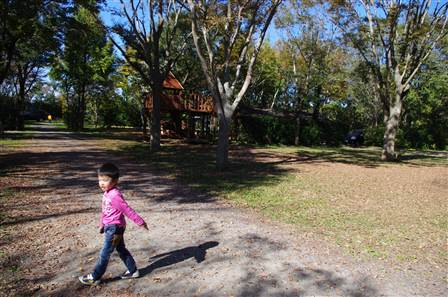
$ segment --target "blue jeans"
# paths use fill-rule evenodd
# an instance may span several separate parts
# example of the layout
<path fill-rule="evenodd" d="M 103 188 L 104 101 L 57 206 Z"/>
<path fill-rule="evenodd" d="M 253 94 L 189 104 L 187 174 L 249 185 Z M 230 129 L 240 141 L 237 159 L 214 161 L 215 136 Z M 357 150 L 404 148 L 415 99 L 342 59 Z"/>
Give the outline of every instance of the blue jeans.
<path fill-rule="evenodd" d="M 134 273 L 137 270 L 135 262 L 132 256 L 125 246 L 124 239 L 123 237 L 115 247 L 112 242 L 112 241 L 115 234 L 123 235 L 124 231 L 124 228 L 117 225 L 105 225 L 104 228 L 104 232 L 105 238 L 103 247 L 100 253 L 100 255 L 93 272 L 92 275 L 95 280 L 100 279 L 105 272 L 112 252 L 116 249 L 121 259 L 124 263 L 130 273 Z"/>

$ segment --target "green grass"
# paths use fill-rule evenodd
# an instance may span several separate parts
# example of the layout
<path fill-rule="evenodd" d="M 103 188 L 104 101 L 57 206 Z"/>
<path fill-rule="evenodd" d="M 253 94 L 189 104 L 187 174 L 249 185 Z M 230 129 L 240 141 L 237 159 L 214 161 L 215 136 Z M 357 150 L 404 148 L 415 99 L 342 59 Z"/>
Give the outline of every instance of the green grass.
<path fill-rule="evenodd" d="M 3 147 L 13 148 L 14 147 L 18 147 L 23 144 L 23 140 L 18 139 L 6 138 L 0 138 L 0 148 Z"/>
<path fill-rule="evenodd" d="M 22 133 L 11 133 L 0 135 L 0 151 L 5 150 L 10 151 L 25 145 L 25 141 L 32 138 L 34 134 L 31 132 L 24 132 Z"/>
<path fill-rule="evenodd" d="M 15 192 L 13 189 L 6 187 L 0 190 L 0 201 L 4 201 L 4 199 L 8 199 L 13 196 L 14 196 Z"/>
<path fill-rule="evenodd" d="M 67 127 L 63 120 L 55 120 L 51 122 L 50 125 L 58 129 L 65 130 L 63 129 L 67 129 Z"/>
<path fill-rule="evenodd" d="M 152 170 L 162 173 L 166 173 L 171 177 L 177 179 L 191 187 L 203 190 L 214 195 L 222 195 L 231 193 L 239 189 L 247 191 L 262 184 L 269 185 L 275 184 L 280 177 L 285 174 L 284 170 L 277 168 L 273 165 L 260 163 L 253 160 L 246 160 L 242 158 L 238 158 L 233 161 L 228 170 L 222 171 L 217 170 L 214 162 L 215 156 L 214 150 L 208 146 L 198 145 L 194 146 L 172 145 L 163 146 L 160 152 L 150 155 L 147 144 L 136 143 L 132 141 L 123 141 L 121 146 L 115 147 L 116 141 L 108 141 L 108 147 L 128 156 L 139 162 L 145 162 L 150 165 Z"/>
<path fill-rule="evenodd" d="M 261 146 L 256 148 L 263 151 L 270 151 L 278 153 L 293 154 L 299 154 L 307 156 L 313 159 L 334 162 L 376 167 L 392 163 L 384 161 L 380 159 L 382 147 L 368 147 L 354 148 L 346 146 L 336 147 L 305 147 L 301 146 L 297 147 L 293 146 Z M 400 150 L 400 161 L 395 163 L 401 165 L 431 165 L 448 164 L 448 151 L 416 150 Z"/>
<path fill-rule="evenodd" d="M 227 170 L 221 172 L 214 167 L 215 147 L 207 145 L 186 145 L 173 143 L 164 145 L 158 153 L 150 153 L 148 145 L 131 141 L 102 140 L 104 145 L 119 154 L 132 157 L 137 162 L 143 162 L 149 165 L 151 170 L 170 177 L 189 187 L 199 189 L 209 195 L 223 197 L 244 206 L 256 209 L 270 218 L 291 224 L 304 231 L 319 234 L 345 248 L 348 252 L 362 257 L 391 258 L 400 261 L 421 261 L 426 257 L 425 253 L 431 253 L 432 261 L 439 263 L 447 263 L 448 259 L 446 253 L 429 250 L 433 246 L 439 248 L 440 244 L 438 240 L 447 232 L 446 210 L 435 202 L 429 202 L 424 209 L 426 218 L 422 218 L 413 206 L 421 197 L 401 195 L 395 203 L 391 203 L 389 190 L 374 187 L 370 180 L 382 183 L 374 178 L 363 180 L 364 176 L 357 173 L 358 168 L 364 168 L 366 174 L 379 170 L 405 170 L 403 174 L 408 174 L 415 167 L 445 166 L 446 162 L 445 154 L 413 152 L 400 163 L 388 163 L 380 160 L 381 149 L 376 147 L 360 148 L 338 147 L 340 148 L 274 146 L 254 148 L 237 147 L 230 151 L 231 164 Z M 369 203 L 354 198 L 358 191 L 344 192 L 344 180 L 337 168 L 327 174 L 319 175 L 319 170 L 324 170 L 331 164 L 339 164 L 353 166 L 353 175 L 348 174 L 346 178 L 360 179 L 356 183 L 363 186 L 372 187 Z M 314 169 L 322 165 L 324 169 Z"/>

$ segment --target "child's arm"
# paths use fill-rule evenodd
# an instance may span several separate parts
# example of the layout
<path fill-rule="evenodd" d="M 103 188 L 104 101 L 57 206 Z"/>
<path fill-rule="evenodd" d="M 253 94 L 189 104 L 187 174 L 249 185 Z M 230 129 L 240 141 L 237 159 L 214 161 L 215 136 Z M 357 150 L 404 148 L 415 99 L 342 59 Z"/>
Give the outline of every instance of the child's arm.
<path fill-rule="evenodd" d="M 131 208 L 123 198 L 121 194 L 122 193 L 117 193 L 117 194 L 111 201 L 111 205 L 116 209 L 122 212 L 137 225 L 146 228 L 144 229 L 148 229 L 146 222 Z"/>

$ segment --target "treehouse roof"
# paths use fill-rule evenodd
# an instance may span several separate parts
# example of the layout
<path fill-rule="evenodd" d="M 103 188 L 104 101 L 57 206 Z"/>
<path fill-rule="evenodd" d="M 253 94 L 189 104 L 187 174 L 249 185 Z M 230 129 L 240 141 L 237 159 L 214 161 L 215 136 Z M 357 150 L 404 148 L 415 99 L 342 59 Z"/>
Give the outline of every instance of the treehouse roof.
<path fill-rule="evenodd" d="M 179 82 L 171 72 L 170 71 L 167 77 L 164 81 L 163 84 L 163 88 L 165 89 L 178 90 L 182 90 L 184 89 L 180 82 Z"/>

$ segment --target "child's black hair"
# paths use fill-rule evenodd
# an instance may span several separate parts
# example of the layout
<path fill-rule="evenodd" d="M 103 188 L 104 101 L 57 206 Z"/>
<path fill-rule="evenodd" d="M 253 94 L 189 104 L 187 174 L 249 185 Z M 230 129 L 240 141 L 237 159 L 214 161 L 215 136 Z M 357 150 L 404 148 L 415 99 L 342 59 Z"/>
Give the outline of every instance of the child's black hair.
<path fill-rule="evenodd" d="M 104 163 L 98 170 L 98 175 L 102 175 L 107 176 L 113 179 L 118 179 L 119 177 L 119 171 L 118 167 L 111 163 Z"/>

